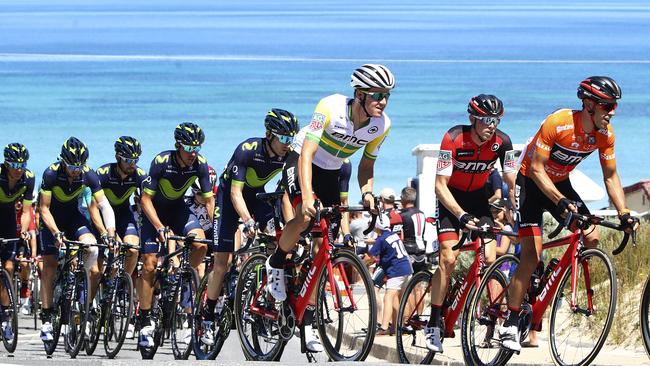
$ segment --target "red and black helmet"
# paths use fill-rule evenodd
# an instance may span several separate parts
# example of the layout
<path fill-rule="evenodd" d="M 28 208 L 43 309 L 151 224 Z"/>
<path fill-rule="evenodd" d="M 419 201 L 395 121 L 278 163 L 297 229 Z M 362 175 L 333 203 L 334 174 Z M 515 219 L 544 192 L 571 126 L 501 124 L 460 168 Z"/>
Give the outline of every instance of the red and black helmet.
<path fill-rule="evenodd" d="M 500 117 L 504 114 L 504 109 L 502 101 L 494 95 L 481 94 L 471 98 L 469 102 L 467 112 L 471 115 L 479 117 Z"/>
<path fill-rule="evenodd" d="M 585 99 L 585 98 L 594 100 L 598 102 L 615 103 L 621 98 L 621 90 L 617 83 L 612 78 L 604 76 L 591 76 L 582 81 L 579 86 L 577 92 L 578 98 Z"/>

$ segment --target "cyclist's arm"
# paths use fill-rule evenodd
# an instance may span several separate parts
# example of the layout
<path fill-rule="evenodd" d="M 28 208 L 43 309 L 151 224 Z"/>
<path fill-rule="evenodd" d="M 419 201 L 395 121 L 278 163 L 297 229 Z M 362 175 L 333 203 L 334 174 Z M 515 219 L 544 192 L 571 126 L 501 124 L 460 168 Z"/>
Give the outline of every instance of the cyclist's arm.
<path fill-rule="evenodd" d="M 211 222 L 213 219 L 214 212 L 215 206 L 215 200 L 214 195 L 211 196 L 205 199 L 205 206 L 207 211 L 208 217 L 208 218 Z"/>
<path fill-rule="evenodd" d="M 623 191 L 619 175 L 618 176 L 616 165 L 614 164 L 601 164 L 603 173 L 604 183 L 609 197 L 617 211 L 620 212 L 627 210 L 625 199 L 624 191 Z"/>
<path fill-rule="evenodd" d="M 465 213 L 464 209 L 459 205 L 449 189 L 447 185 L 451 177 L 446 175 L 437 174 L 435 184 L 435 191 L 436 197 L 444 206 L 448 210 L 456 217 L 458 218 Z"/>
<path fill-rule="evenodd" d="M 50 210 L 51 200 L 51 192 L 47 191 L 42 191 L 40 195 L 40 200 L 39 198 L 40 206 L 40 213 L 41 219 L 45 225 L 50 231 L 53 235 L 60 231 L 59 230 L 53 217 Z"/>
<path fill-rule="evenodd" d="M 233 181 L 231 186 L 230 197 L 234 208 L 237 213 L 244 223 L 248 221 L 253 218 L 252 217 L 247 207 L 242 193 L 244 182 Z"/>
<path fill-rule="evenodd" d="M 374 183 L 374 169 L 375 159 L 369 158 L 364 155 L 361 159 L 359 163 L 358 174 L 358 181 L 360 189 L 362 193 L 367 192 L 372 192 Z"/>
<path fill-rule="evenodd" d="M 91 199 L 91 201 L 88 205 L 88 210 L 92 223 L 100 234 L 101 235 L 108 233 L 106 228 L 104 225 L 100 212 L 94 199 Z"/>
<path fill-rule="evenodd" d="M 20 231 L 23 232 L 28 232 L 31 221 L 31 211 L 32 207 L 31 205 L 31 201 L 29 201 L 26 205 L 24 201 L 23 203 L 21 217 L 20 221 L 21 227 Z"/>
<path fill-rule="evenodd" d="M 98 209 L 101 213 L 102 221 L 109 236 L 114 237 L 115 235 L 116 223 L 114 211 L 108 200 L 101 189 L 93 194 L 93 200 L 96 204 Z"/>
<path fill-rule="evenodd" d="M 342 214 L 341 227 L 341 231 L 343 235 L 350 234 L 350 231 L 349 212 L 345 212 Z M 342 196 L 340 197 L 340 201 L 342 206 L 347 206 L 349 202 L 348 201 L 348 196 L 346 195 L 347 196 Z"/>
<path fill-rule="evenodd" d="M 313 199 L 312 178 L 312 166 L 313 158 L 318 148 L 318 142 L 305 137 L 301 151 L 299 161 L 299 177 L 302 200 L 306 200 L 310 201 Z"/>
<path fill-rule="evenodd" d="M 508 200 L 512 203 L 516 202 L 515 201 L 515 190 L 516 172 L 512 172 L 514 173 L 504 173 L 502 179 L 503 177 L 503 181 L 505 181 L 508 186 Z M 507 197 L 503 197 L 501 198 L 505 198 Z"/>
<path fill-rule="evenodd" d="M 145 190 L 142 195 L 140 202 L 142 210 L 153 227 L 157 230 L 164 228 L 164 226 L 160 220 L 155 209 L 153 205 L 152 196 Z"/>
<path fill-rule="evenodd" d="M 550 200 L 556 204 L 564 197 L 559 191 L 546 172 L 544 167 L 549 158 L 534 152 L 531 162 L 531 168 L 530 170 L 531 174 L 530 178 L 535 182 L 538 187 Z"/>

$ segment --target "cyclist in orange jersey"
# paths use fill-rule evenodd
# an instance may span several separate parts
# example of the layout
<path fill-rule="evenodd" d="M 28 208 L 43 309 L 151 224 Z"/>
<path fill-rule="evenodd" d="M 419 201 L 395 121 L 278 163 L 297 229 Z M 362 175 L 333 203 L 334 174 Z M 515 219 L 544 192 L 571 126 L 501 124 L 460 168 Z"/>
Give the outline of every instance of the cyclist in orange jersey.
<path fill-rule="evenodd" d="M 638 229 L 639 219 L 631 216 L 626 206 L 624 194 L 617 171 L 614 150 L 615 139 L 611 121 L 614 116 L 618 101 L 621 97 L 621 89 L 613 79 L 603 76 L 594 76 L 581 81 L 576 95 L 582 100 L 582 110 L 559 109 L 547 117 L 533 139 L 528 145 L 516 180 L 515 193 L 515 201 L 520 217 L 520 226 L 519 233 L 522 246 L 521 261 L 509 288 L 508 304 L 509 316 L 499 331 L 502 347 L 518 352 L 521 348 L 517 326 L 519 319 L 520 307 L 531 276 L 540 260 L 542 249 L 542 240 L 540 224 L 544 210 L 549 211 L 558 221 L 570 211 L 588 215 L 589 210 L 573 188 L 568 178 L 570 173 L 577 165 L 594 151 L 598 150 L 604 181 L 610 200 L 618 211 L 621 224 L 626 227 L 626 233 Z M 589 228 L 586 232 L 586 246 L 596 247 L 599 239 L 598 231 Z"/>

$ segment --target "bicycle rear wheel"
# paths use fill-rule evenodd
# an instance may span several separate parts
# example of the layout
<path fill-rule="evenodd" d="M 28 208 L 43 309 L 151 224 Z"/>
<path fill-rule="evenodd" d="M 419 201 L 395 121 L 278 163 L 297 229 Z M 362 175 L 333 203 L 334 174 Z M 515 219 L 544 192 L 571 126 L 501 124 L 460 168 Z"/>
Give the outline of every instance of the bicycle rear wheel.
<path fill-rule="evenodd" d="M 40 311 L 41 307 L 40 300 L 41 302 L 40 295 L 40 279 L 36 273 L 35 275 L 31 280 L 31 287 L 30 291 L 31 301 L 31 310 L 34 322 L 34 330 L 38 330 L 38 315 Z M 31 265 L 36 265 L 35 263 Z"/>
<path fill-rule="evenodd" d="M 465 363 L 476 365 L 503 365 L 512 357 L 512 352 L 502 349 L 497 334 L 497 330 L 503 323 L 507 309 L 508 295 L 508 285 L 516 267 L 519 263 L 519 259 L 512 255 L 505 255 L 500 257 L 485 271 L 478 288 L 472 288 L 464 307 L 461 329 L 461 342 Z"/>
<path fill-rule="evenodd" d="M 0 272 L 0 282 L 2 295 L 8 302 L 8 304 L 2 306 L 0 317 L 1 322 L 2 340 L 5 347 L 9 353 L 13 353 L 15 350 L 17 345 L 18 331 L 18 317 L 16 295 L 11 278 L 6 270 L 2 269 Z"/>
<path fill-rule="evenodd" d="M 549 345 L 552 356 L 557 365 L 588 365 L 593 361 L 604 344 L 611 326 L 616 306 L 617 294 L 616 272 L 609 258 L 601 249 L 588 249 L 579 254 L 577 270 L 575 294 L 572 290 L 572 272 L 570 267 L 564 274 L 553 300 L 549 322 Z M 572 295 L 576 295 L 575 310 L 572 306 Z"/>
<path fill-rule="evenodd" d="M 60 337 L 62 325 L 62 319 L 65 299 L 64 298 L 64 283 L 67 279 L 68 273 L 64 272 L 58 274 L 53 291 L 53 300 L 52 298 L 53 310 L 51 316 L 51 324 L 53 328 L 53 339 L 50 341 L 44 341 L 44 348 L 48 356 L 52 355 L 56 348 Z M 59 271 L 62 268 L 58 268 Z"/>
<path fill-rule="evenodd" d="M 133 314 L 133 285 L 131 276 L 124 272 L 114 280 L 113 288 L 111 298 L 106 300 L 105 308 L 106 313 L 104 317 L 104 348 L 109 359 L 113 359 L 119 352 L 124 342 L 130 321 Z"/>
<path fill-rule="evenodd" d="M 105 292 L 105 288 L 104 284 L 100 282 L 94 300 L 89 305 L 89 314 L 87 320 L 88 327 L 86 328 L 90 333 L 85 335 L 85 351 L 87 355 L 93 355 L 98 344 L 102 329 L 105 315 L 105 310 L 103 307 Z"/>
<path fill-rule="evenodd" d="M 172 348 L 175 359 L 187 360 L 192 351 L 192 329 L 193 321 L 192 317 L 194 304 L 193 300 L 197 292 L 198 282 L 198 276 L 194 268 L 179 275 L 178 287 L 175 290 L 175 303 L 171 317 L 171 323 L 172 327 L 171 340 Z"/>
<path fill-rule="evenodd" d="M 205 274 L 199 286 L 195 300 L 193 321 L 194 320 L 192 338 L 194 353 L 198 360 L 214 360 L 217 356 L 222 348 L 225 341 L 230 333 L 231 325 L 235 322 L 233 311 L 227 300 L 224 304 L 220 314 L 215 314 L 215 320 L 213 324 L 214 343 L 210 346 L 200 341 L 203 334 L 203 310 L 206 305 L 209 274 Z M 225 293 L 225 288 L 229 280 L 229 273 L 226 273 L 222 290 L 221 295 Z"/>
<path fill-rule="evenodd" d="M 424 333 L 424 329 L 431 315 L 430 286 L 432 275 L 429 271 L 416 273 L 409 281 L 402 296 L 397 317 L 396 338 L 396 342 L 400 363 L 411 363 L 430 364 L 435 355 L 435 352 L 429 351 L 426 347 Z"/>
<path fill-rule="evenodd" d="M 75 277 L 70 292 L 73 298 L 65 300 L 67 303 L 67 333 L 65 337 L 66 346 L 71 358 L 75 358 L 84 344 L 85 329 L 89 312 L 90 303 L 89 294 L 89 281 L 87 272 L 83 268 L 71 274 Z"/>
<path fill-rule="evenodd" d="M 153 359 L 156 353 L 158 348 L 162 344 L 163 334 L 165 331 L 163 323 L 163 319 L 164 315 L 160 302 L 163 301 L 160 294 L 154 296 L 152 308 L 150 314 L 151 321 L 154 325 L 154 333 L 153 335 L 154 343 L 151 347 L 147 347 L 137 346 L 140 352 L 143 359 Z"/>
<path fill-rule="evenodd" d="M 322 270 L 319 280 L 318 287 L 316 315 L 319 334 L 326 352 L 332 361 L 363 361 L 369 353 L 372 346 L 376 330 L 377 310 L 373 283 L 367 269 L 353 252 L 346 250 L 337 250 L 331 259 L 335 283 L 333 290 L 330 285 L 328 273 L 326 267 Z M 353 283 L 356 278 L 359 282 Z"/>
<path fill-rule="evenodd" d="M 257 308 L 269 311 L 276 309 L 274 299 L 261 288 L 266 282 L 266 272 L 265 268 L 266 256 L 258 253 L 251 256 L 243 264 L 237 281 L 235 301 L 235 317 L 239 337 L 243 352 L 247 360 L 264 361 L 276 361 L 280 359 L 286 342 L 281 338 L 278 323 L 260 315 L 254 314 L 250 311 L 253 306 Z M 256 294 L 259 288 L 261 293 L 256 298 Z"/>
<path fill-rule="evenodd" d="M 645 283 L 640 306 L 640 325 L 642 333 L 642 338 L 645 350 L 650 358 L 650 275 Z"/>

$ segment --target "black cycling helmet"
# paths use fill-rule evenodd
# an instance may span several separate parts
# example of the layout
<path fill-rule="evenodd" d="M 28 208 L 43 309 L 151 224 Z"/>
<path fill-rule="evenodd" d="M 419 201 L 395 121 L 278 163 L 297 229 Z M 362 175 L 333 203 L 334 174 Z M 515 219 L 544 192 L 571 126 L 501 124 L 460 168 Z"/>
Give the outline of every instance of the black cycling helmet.
<path fill-rule="evenodd" d="M 7 162 L 25 163 L 29 158 L 29 153 L 26 147 L 19 143 L 11 143 L 6 145 L 4 149 L 4 160 Z"/>
<path fill-rule="evenodd" d="M 494 95 L 481 94 L 471 98 L 468 105 L 467 112 L 471 115 L 479 117 L 500 117 L 504 114 L 504 109 L 502 101 Z"/>
<path fill-rule="evenodd" d="M 264 123 L 266 130 L 270 131 L 275 134 L 289 136 L 294 136 L 299 130 L 299 124 L 297 119 L 292 113 L 282 109 L 274 108 L 267 113 Z"/>
<path fill-rule="evenodd" d="M 121 157 L 128 159 L 138 159 L 142 152 L 140 142 L 136 139 L 132 137 L 128 136 L 120 136 L 116 141 L 114 145 L 116 154 Z"/>
<path fill-rule="evenodd" d="M 205 135 L 201 128 L 196 124 L 189 122 L 183 122 L 175 127 L 174 135 L 175 141 L 181 144 L 186 145 L 197 146 L 203 144 L 205 139 Z"/>
<path fill-rule="evenodd" d="M 81 141 L 75 137 L 71 137 L 66 140 L 61 149 L 60 159 L 69 165 L 73 165 L 78 166 L 85 164 L 89 156 L 89 152 L 87 146 Z"/>
<path fill-rule="evenodd" d="M 578 98 L 585 99 L 585 98 L 594 100 L 598 102 L 615 103 L 621 98 L 621 90 L 617 83 L 612 78 L 604 76 L 591 76 L 582 81 L 579 86 L 577 92 Z"/>

